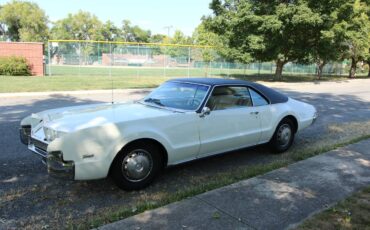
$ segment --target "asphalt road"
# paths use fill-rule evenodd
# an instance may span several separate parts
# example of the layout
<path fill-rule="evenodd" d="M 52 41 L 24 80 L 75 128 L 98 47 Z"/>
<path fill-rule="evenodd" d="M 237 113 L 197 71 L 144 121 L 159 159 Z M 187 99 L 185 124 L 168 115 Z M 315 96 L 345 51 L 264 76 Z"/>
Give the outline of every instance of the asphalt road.
<path fill-rule="evenodd" d="M 37 157 L 28 151 L 26 147 L 19 142 L 18 129 L 20 120 L 31 113 L 53 108 L 76 105 L 106 102 L 111 102 L 111 92 L 97 92 L 70 94 L 63 94 L 57 93 L 48 95 L 34 94 L 13 96 L 9 95 L 0 95 L 0 218 L 0 228 L 21 227 L 37 228 L 46 227 L 65 227 L 71 219 L 88 218 L 97 213 L 126 205 L 133 206 L 139 200 L 156 200 L 155 196 L 160 197 L 162 193 L 177 191 L 185 186 L 197 184 L 209 175 L 234 168 L 258 163 L 269 162 L 277 157 L 262 147 L 246 150 L 237 151 L 229 154 L 198 161 L 168 169 L 153 185 L 143 191 L 133 192 L 119 191 L 110 179 L 85 182 L 67 182 L 48 177 L 45 168 Z M 318 138 L 326 132 L 326 124 L 359 121 L 370 121 L 370 79 L 348 81 L 316 83 L 270 83 L 266 84 L 285 93 L 294 98 L 315 105 L 319 112 L 319 118 L 315 124 L 298 134 L 295 143 L 297 145 L 313 138 Z M 146 94 L 149 90 L 120 90 L 114 92 L 115 101 L 125 101 L 137 99 Z"/>

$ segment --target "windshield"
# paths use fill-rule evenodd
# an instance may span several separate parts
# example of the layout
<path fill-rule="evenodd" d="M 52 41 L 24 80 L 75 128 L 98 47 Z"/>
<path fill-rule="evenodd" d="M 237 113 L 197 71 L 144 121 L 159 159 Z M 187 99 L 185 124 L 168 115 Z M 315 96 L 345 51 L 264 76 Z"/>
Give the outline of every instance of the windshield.
<path fill-rule="evenodd" d="M 188 83 L 178 82 L 166 82 L 156 89 L 151 92 L 148 96 L 143 99 L 144 103 L 149 103 L 161 107 L 167 107 L 176 109 L 187 110 L 196 110 L 200 106 L 204 99 L 207 93 L 209 86 L 200 85 Z"/>

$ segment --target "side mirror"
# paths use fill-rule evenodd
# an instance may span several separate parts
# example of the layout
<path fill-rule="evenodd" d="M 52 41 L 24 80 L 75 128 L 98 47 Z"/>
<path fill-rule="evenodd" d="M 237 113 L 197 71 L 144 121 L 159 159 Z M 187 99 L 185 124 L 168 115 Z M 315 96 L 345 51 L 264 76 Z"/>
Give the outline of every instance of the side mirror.
<path fill-rule="evenodd" d="M 200 117 L 205 117 L 205 116 L 210 114 L 211 112 L 210 108 L 208 107 L 203 107 L 202 111 L 201 109 Z"/>

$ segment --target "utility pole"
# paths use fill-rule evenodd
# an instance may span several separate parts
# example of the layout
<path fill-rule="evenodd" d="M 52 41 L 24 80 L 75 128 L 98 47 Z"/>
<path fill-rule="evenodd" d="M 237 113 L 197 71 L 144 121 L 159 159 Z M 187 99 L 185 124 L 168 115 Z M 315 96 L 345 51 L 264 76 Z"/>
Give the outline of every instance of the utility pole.
<path fill-rule="evenodd" d="M 167 29 L 167 35 L 169 39 L 170 36 L 170 30 L 174 27 L 172 25 L 168 25 L 170 26 L 166 26 L 162 28 Z"/>

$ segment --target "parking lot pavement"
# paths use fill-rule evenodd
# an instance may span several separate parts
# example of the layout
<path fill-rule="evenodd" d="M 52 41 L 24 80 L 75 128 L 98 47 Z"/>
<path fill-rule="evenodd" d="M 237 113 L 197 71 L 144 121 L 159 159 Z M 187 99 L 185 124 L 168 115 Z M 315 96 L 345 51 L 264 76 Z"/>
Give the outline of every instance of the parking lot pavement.
<path fill-rule="evenodd" d="M 18 227 L 31 226 L 35 228 L 40 228 L 44 225 L 64 227 L 68 221 L 78 218 L 86 218 L 94 214 L 113 208 L 121 206 L 134 206 L 139 199 L 156 199 L 161 196 L 198 183 L 220 172 L 224 172 L 258 163 L 266 163 L 276 160 L 280 156 L 272 154 L 262 147 L 238 151 L 224 155 L 194 162 L 169 169 L 159 178 L 155 184 L 144 190 L 136 192 L 127 192 L 118 190 L 110 179 L 85 182 L 67 182 L 48 177 L 45 168 L 37 157 L 32 154 L 19 142 L 18 129 L 20 120 L 31 113 L 53 108 L 76 105 L 106 102 L 111 102 L 112 98 L 111 91 L 88 92 L 46 93 L 0 96 L 0 206 L 0 220 L 5 223 L 7 227 Z M 356 121 L 361 122 L 370 121 L 370 79 L 368 80 L 355 80 L 336 82 L 310 83 L 265 83 L 270 86 L 286 93 L 292 97 L 315 105 L 319 113 L 319 117 L 316 123 L 298 134 L 295 141 L 295 146 L 308 145 L 328 134 L 327 124 L 351 122 Z M 139 99 L 151 90 L 145 89 L 137 89 L 133 90 L 114 90 L 114 101 L 123 101 Z"/>
<path fill-rule="evenodd" d="M 266 174 L 201 194 L 191 198 L 139 214 L 120 221 L 97 228 L 101 230 L 126 229 L 214 229 L 286 229 L 295 226 L 311 215 L 332 205 L 345 198 L 355 191 L 369 186 L 370 180 L 370 139 L 358 143 L 292 164 L 287 167 L 272 171 Z"/>

